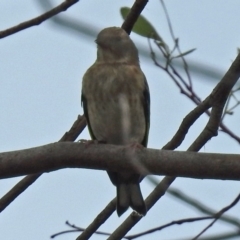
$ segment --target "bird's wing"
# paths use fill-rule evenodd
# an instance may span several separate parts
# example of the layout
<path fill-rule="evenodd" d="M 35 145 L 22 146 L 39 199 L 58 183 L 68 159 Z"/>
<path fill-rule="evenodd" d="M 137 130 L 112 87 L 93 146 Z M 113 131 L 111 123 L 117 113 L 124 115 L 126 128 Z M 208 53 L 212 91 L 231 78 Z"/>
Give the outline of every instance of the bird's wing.
<path fill-rule="evenodd" d="M 146 129 L 144 138 L 142 142 L 142 145 L 146 147 L 147 147 L 148 137 L 150 125 L 150 94 L 148 84 L 146 80 L 146 77 L 144 80 L 145 89 L 144 87 L 143 96 L 143 102 L 144 112 L 146 124 Z"/>
<path fill-rule="evenodd" d="M 96 138 L 93 133 L 89 119 L 88 113 L 87 100 L 82 92 L 81 97 L 81 101 L 83 108 L 85 117 L 86 117 L 88 127 L 90 135 L 92 139 L 92 140 L 96 140 Z"/>

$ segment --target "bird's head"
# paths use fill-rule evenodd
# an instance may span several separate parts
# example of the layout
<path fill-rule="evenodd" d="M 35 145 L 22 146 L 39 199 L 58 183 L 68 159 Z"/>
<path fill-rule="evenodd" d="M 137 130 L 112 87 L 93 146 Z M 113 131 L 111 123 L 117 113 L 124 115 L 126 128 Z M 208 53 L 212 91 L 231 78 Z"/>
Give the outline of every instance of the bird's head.
<path fill-rule="evenodd" d="M 128 35 L 122 28 L 114 27 L 110 27 L 102 30 L 98 35 L 96 41 L 98 47 L 97 60 L 97 61 L 106 62 L 113 62 L 134 63 L 138 63 L 138 52 L 136 47 Z"/>

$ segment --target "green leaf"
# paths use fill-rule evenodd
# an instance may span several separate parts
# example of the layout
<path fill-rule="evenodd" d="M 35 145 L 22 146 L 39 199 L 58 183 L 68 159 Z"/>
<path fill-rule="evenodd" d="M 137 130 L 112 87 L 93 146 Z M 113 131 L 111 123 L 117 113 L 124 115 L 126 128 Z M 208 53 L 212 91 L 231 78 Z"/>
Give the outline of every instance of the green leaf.
<path fill-rule="evenodd" d="M 162 39 L 159 35 L 155 29 L 147 19 L 141 15 L 140 15 L 133 28 L 132 31 L 139 35 L 144 36 L 142 37 L 152 38 L 152 39 L 160 41 L 164 43 Z M 122 7 L 120 10 L 121 14 L 123 18 L 124 19 L 125 19 L 130 11 L 130 8 L 126 7 Z"/>

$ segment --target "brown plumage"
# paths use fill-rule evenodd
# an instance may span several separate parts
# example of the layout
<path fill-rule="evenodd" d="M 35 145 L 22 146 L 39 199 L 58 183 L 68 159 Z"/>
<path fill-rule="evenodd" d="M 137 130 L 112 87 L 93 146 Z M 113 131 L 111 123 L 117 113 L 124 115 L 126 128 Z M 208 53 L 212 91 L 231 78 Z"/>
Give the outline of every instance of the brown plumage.
<path fill-rule="evenodd" d="M 83 78 L 82 89 L 82 102 L 90 134 L 92 139 L 105 142 L 110 144 L 123 145 L 138 143 L 146 147 L 148 136 L 150 120 L 150 99 L 148 85 L 145 77 L 139 66 L 138 52 L 134 44 L 127 34 L 123 29 L 115 27 L 111 27 L 102 30 L 98 35 L 96 41 L 98 47 L 97 58 L 94 64 L 88 69 Z M 110 171 L 108 173 L 112 182 L 117 188 L 117 212 L 119 216 L 125 212 L 130 206 L 141 215 L 146 215 L 146 209 L 139 184 L 143 177 L 137 174 Z"/>

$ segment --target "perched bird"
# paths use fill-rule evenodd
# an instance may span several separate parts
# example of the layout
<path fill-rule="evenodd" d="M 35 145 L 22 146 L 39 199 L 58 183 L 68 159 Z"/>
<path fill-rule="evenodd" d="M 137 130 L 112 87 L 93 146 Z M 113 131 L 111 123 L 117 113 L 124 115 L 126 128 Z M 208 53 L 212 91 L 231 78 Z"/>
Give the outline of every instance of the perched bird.
<path fill-rule="evenodd" d="M 102 30 L 98 35 L 96 40 L 97 46 L 97 58 L 94 64 L 88 69 L 83 78 L 82 87 L 82 95 L 81 99 L 90 134 L 92 139 L 109 144 L 122 145 L 140 144 L 146 147 L 147 145 L 150 122 L 150 98 L 148 85 L 145 77 L 140 68 L 137 48 L 126 32 L 122 29 L 117 27 L 111 27 Z M 121 215 L 130 207 L 141 215 L 146 215 L 146 207 L 141 192 L 139 184 L 143 177 L 137 174 L 122 172 L 115 172 L 107 171 L 112 183 L 117 187 L 117 212 L 119 216 Z"/>

